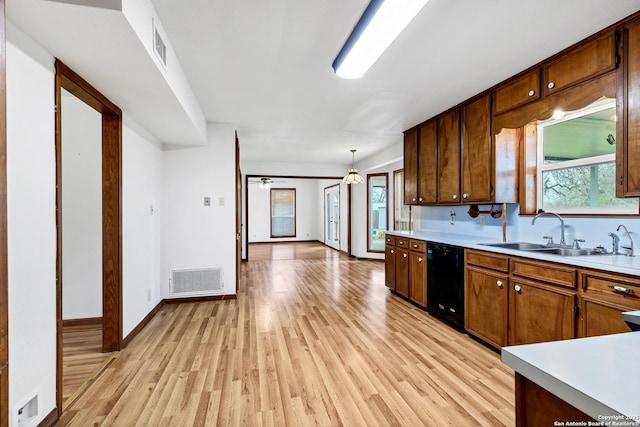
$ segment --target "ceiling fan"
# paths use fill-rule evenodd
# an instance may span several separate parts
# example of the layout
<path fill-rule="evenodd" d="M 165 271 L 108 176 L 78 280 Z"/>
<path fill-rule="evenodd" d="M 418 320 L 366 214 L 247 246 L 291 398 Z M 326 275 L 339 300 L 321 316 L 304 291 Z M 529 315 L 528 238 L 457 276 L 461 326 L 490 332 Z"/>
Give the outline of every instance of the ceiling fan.
<path fill-rule="evenodd" d="M 268 177 L 262 177 L 256 180 L 249 180 L 249 184 L 258 184 L 259 188 L 270 188 L 271 184 L 278 183 L 284 183 L 287 181 L 283 180 L 274 180 Z"/>

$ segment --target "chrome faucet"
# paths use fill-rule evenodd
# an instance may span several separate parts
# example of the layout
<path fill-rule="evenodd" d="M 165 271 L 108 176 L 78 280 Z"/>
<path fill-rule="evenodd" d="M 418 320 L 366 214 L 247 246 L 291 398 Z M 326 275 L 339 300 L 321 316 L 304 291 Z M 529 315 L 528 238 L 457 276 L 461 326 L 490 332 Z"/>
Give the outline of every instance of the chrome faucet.
<path fill-rule="evenodd" d="M 550 216 L 555 217 L 560 221 L 561 225 L 561 238 L 559 244 L 561 246 L 566 246 L 565 235 L 565 228 L 564 221 L 561 216 L 555 213 L 551 212 L 541 212 L 539 213 L 533 217 L 531 224 L 534 225 L 537 218 L 541 217 L 542 216 Z M 553 244 L 552 239 L 549 238 L 547 245 L 551 246 Z"/>
<path fill-rule="evenodd" d="M 609 231 L 608 236 L 612 238 L 612 254 L 614 255 L 618 254 L 618 242 L 619 238 L 618 237 L 615 233 L 610 232 Z"/>
<path fill-rule="evenodd" d="M 626 250 L 625 256 L 632 256 L 634 255 L 633 246 L 633 241 L 631 236 L 626 227 L 622 224 L 621 224 L 617 227 L 617 231 L 620 231 L 621 227 L 625 232 L 629 240 L 629 246 L 623 246 L 621 245 L 620 247 Z"/>

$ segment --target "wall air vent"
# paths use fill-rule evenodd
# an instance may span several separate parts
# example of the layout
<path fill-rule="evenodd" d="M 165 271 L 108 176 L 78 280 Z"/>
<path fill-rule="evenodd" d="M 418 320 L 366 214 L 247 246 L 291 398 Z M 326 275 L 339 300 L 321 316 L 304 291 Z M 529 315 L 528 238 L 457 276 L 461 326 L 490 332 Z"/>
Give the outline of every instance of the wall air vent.
<path fill-rule="evenodd" d="M 154 22 L 152 20 L 153 28 L 153 42 L 154 50 L 156 54 L 166 68 L 166 45 L 161 36 Z"/>
<path fill-rule="evenodd" d="M 170 290 L 171 296 L 207 295 L 216 294 L 221 294 L 223 290 L 222 268 L 216 268 L 196 269 L 174 270 L 171 271 Z"/>

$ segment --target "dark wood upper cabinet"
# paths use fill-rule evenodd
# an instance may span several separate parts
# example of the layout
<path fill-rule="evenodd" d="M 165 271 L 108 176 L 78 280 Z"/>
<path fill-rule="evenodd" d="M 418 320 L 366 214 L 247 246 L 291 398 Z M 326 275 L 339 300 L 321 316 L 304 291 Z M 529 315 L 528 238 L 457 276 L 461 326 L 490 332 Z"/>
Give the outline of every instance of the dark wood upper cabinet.
<path fill-rule="evenodd" d="M 404 132 L 404 203 L 410 205 L 417 204 L 418 196 L 418 136 L 417 129 L 413 128 Z"/>
<path fill-rule="evenodd" d="M 460 114 L 459 109 L 454 109 L 439 118 L 438 123 L 438 191 L 437 198 L 438 204 L 458 204 L 461 202 L 460 189 L 461 154 L 460 147 Z"/>
<path fill-rule="evenodd" d="M 566 88 L 613 70 L 616 68 L 616 34 L 613 29 L 598 37 L 573 48 L 567 53 L 543 65 L 543 85 L 542 89 L 544 96 L 558 92 Z"/>
<path fill-rule="evenodd" d="M 503 112 L 536 100 L 540 98 L 541 91 L 540 88 L 540 69 L 535 69 L 498 87 L 494 91 L 494 114 L 499 114 Z"/>
<path fill-rule="evenodd" d="M 462 112 L 462 138 L 461 142 L 462 156 L 462 175 L 461 179 L 462 189 L 462 203 L 484 203 L 492 201 L 493 175 L 493 154 L 491 134 L 491 96 L 488 94 L 463 107 Z"/>
<path fill-rule="evenodd" d="M 617 173 L 616 192 L 617 197 L 640 197 L 640 168 L 636 167 L 640 159 L 640 19 L 627 24 L 622 28 L 621 41 L 621 66 L 618 72 L 617 131 L 618 139 L 616 146 L 616 169 Z"/>
<path fill-rule="evenodd" d="M 419 127 L 419 160 L 418 199 L 420 204 L 431 205 L 437 203 L 437 154 L 438 150 L 437 131 L 437 122 L 433 120 Z"/>

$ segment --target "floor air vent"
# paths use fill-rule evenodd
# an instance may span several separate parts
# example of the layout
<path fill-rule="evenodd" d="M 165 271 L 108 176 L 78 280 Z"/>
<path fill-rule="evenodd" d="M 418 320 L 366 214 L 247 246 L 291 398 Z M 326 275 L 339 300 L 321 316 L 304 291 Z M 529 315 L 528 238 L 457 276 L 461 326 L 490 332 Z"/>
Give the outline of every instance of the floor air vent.
<path fill-rule="evenodd" d="M 171 295 L 176 296 L 211 294 L 221 293 L 223 289 L 222 272 L 222 268 L 210 268 L 206 269 L 171 270 Z"/>

